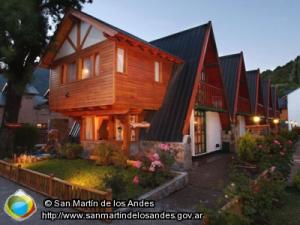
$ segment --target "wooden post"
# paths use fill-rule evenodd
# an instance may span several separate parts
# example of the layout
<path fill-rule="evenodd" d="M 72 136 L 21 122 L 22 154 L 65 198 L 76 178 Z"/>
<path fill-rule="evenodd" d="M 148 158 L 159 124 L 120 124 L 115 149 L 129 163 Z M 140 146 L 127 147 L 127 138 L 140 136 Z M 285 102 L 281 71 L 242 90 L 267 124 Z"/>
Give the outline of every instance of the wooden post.
<path fill-rule="evenodd" d="M 123 141 L 122 148 L 126 153 L 126 155 L 129 155 L 130 136 L 130 129 L 129 118 L 129 114 L 126 114 L 122 120 L 124 126 L 123 137 Z"/>
<path fill-rule="evenodd" d="M 54 197 L 52 196 L 53 194 L 53 181 L 54 175 L 52 172 L 49 177 L 49 193 L 48 193 L 50 197 Z"/>
<path fill-rule="evenodd" d="M 113 117 L 111 116 L 110 115 L 107 126 L 108 136 L 108 140 L 113 140 L 114 138 L 114 128 Z"/>
<path fill-rule="evenodd" d="M 19 180 L 20 176 L 19 177 L 21 166 L 19 163 L 17 167 L 17 173 L 16 180 L 19 184 Z"/>

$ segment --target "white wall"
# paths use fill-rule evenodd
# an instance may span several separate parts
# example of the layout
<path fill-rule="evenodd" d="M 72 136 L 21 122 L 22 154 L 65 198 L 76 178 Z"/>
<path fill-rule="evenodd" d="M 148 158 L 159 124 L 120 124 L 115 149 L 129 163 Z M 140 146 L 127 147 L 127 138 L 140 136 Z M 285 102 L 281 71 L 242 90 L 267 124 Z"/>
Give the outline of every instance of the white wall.
<path fill-rule="evenodd" d="M 222 141 L 221 136 L 222 132 L 221 121 L 218 112 L 206 112 L 206 142 L 207 152 L 212 152 L 218 150 L 220 150 L 222 147 Z"/>
<path fill-rule="evenodd" d="M 287 96 L 288 110 L 288 120 L 291 121 L 295 121 L 298 125 L 299 127 L 300 123 L 300 88 L 292 92 Z M 293 128 L 292 127 L 290 123 L 289 124 L 289 129 Z"/>
<path fill-rule="evenodd" d="M 237 137 L 239 137 L 243 136 L 246 132 L 246 124 L 245 117 L 243 116 L 239 116 L 241 115 L 237 116 Z"/>

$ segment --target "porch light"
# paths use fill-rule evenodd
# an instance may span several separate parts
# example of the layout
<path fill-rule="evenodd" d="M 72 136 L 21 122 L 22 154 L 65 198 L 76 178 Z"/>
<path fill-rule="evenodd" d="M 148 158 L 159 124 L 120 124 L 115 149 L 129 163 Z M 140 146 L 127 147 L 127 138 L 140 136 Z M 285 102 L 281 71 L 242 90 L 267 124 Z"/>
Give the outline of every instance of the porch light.
<path fill-rule="evenodd" d="M 83 77 L 88 77 L 90 72 L 89 69 L 85 68 L 84 69 L 83 67 L 82 72 Z"/>
<path fill-rule="evenodd" d="M 259 116 L 254 116 L 253 119 L 254 124 L 255 123 L 259 123 L 261 119 Z"/>
<path fill-rule="evenodd" d="M 279 122 L 280 122 L 278 118 L 274 118 L 276 119 L 273 119 L 273 123 L 275 124 L 279 124 Z"/>
<path fill-rule="evenodd" d="M 36 124 L 37 128 L 42 128 L 42 124 L 40 123 L 38 123 Z"/>

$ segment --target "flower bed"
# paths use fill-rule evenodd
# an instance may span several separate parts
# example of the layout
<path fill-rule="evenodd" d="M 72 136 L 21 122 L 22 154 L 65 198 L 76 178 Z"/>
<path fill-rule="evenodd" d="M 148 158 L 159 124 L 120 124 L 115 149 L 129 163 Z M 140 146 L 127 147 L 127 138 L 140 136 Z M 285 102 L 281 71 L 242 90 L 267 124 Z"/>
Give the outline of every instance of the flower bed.
<path fill-rule="evenodd" d="M 280 205 L 283 194 L 291 168 L 294 149 L 293 146 L 299 135 L 294 132 L 283 132 L 283 133 L 262 138 L 255 138 L 251 135 L 247 134 L 238 141 L 238 145 L 237 154 L 232 167 L 231 178 L 230 185 L 224 190 L 225 194 L 220 205 L 225 206 L 219 213 L 201 208 L 202 210 L 206 210 L 209 220 L 209 224 L 239 225 L 246 224 L 266 224 L 270 217 L 272 210 Z"/>

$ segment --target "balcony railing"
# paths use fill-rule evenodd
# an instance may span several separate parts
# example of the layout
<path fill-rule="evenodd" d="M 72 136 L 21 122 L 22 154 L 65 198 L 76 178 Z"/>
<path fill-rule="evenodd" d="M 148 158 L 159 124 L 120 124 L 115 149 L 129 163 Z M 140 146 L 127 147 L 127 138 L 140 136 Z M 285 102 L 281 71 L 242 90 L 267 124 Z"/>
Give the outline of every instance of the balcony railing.
<path fill-rule="evenodd" d="M 264 115 L 265 113 L 263 104 L 258 104 L 257 107 L 257 114 L 260 115 Z"/>
<path fill-rule="evenodd" d="M 248 99 L 243 97 L 240 97 L 239 95 L 238 102 L 238 106 L 237 111 L 240 113 L 251 113 L 250 103 Z"/>
<path fill-rule="evenodd" d="M 196 101 L 197 106 L 201 107 L 212 108 L 218 110 L 224 110 L 225 108 L 225 101 L 224 94 L 222 89 L 206 83 L 205 82 L 201 82 L 199 87 Z"/>

